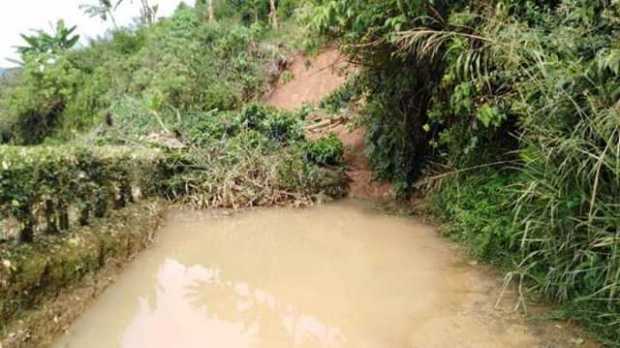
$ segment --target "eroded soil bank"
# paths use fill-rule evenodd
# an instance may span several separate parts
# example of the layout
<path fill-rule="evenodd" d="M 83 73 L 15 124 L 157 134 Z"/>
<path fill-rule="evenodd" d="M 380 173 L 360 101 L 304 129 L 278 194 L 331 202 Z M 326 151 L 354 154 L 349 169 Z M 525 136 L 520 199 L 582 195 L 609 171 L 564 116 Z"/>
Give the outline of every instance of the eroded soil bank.
<path fill-rule="evenodd" d="M 484 273 L 479 266 L 473 266 L 431 228 L 412 219 L 387 215 L 359 201 L 346 200 L 340 202 L 303 210 L 289 209 L 260 209 L 228 215 L 221 211 L 209 212 L 177 211 L 171 212 L 155 246 L 141 255 L 53 347 L 63 347 L 150 347 L 219 347 L 234 348 L 257 347 L 340 347 L 344 348 L 429 347 L 551 347 L 590 346 L 575 335 L 573 329 L 550 323 L 528 323 L 507 309 L 514 304 L 509 293 L 505 301 L 506 307 L 494 308 L 500 289 L 497 278 Z"/>

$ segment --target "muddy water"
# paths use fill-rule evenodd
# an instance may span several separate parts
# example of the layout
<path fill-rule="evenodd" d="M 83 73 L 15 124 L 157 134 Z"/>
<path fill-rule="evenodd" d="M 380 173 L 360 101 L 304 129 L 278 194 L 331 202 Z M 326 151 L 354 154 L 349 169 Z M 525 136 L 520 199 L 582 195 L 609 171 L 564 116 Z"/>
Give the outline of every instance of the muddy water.
<path fill-rule="evenodd" d="M 517 319 L 499 319 L 494 306 L 497 293 L 496 282 L 467 263 L 430 228 L 409 219 L 383 215 L 357 201 L 346 201 L 306 210 L 269 209 L 240 213 L 232 216 L 182 211 L 172 212 L 156 246 L 143 254 L 70 330 L 53 347 L 122 347 L 245 348 L 254 347 L 277 348 L 316 348 L 481 347 L 517 347 L 554 346 Z"/>

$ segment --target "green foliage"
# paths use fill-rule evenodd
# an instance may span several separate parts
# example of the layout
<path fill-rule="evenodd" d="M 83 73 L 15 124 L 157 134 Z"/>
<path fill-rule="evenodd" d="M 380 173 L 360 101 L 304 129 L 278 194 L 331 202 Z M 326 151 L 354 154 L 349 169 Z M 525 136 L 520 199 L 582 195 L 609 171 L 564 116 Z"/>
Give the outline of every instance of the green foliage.
<path fill-rule="evenodd" d="M 361 64 L 359 83 L 360 94 L 367 98 L 365 110 L 370 161 L 380 179 L 390 180 L 403 195 L 410 194 L 426 163 L 437 162 L 449 170 L 466 173 L 437 190 L 434 210 L 450 222 L 449 234 L 471 246 L 476 255 L 494 261 L 508 259 L 514 279 L 520 279 L 532 292 L 541 293 L 571 308 L 572 316 L 583 320 L 614 345 L 620 342 L 620 265 L 619 218 L 620 176 L 619 69 L 618 55 L 620 4 L 616 1 L 582 1 L 578 0 L 534 1 L 501 0 L 491 1 L 331 1 L 317 1 L 315 16 L 309 24 L 328 37 L 336 39 L 350 59 Z M 508 171 L 477 173 L 474 169 L 488 166 L 512 168 Z"/>
<path fill-rule="evenodd" d="M 145 194 L 149 193 L 153 184 L 150 180 L 156 178 L 156 170 L 160 155 L 156 152 L 125 148 L 99 148 L 92 150 L 67 146 L 26 148 L 2 146 L 0 150 L 0 220 L 13 217 L 19 224 L 19 240 L 26 242 L 34 241 L 36 231 L 43 230 L 47 233 L 54 234 L 68 229 L 70 224 L 77 222 L 82 225 L 88 224 L 92 217 L 104 217 L 111 208 L 123 207 L 133 200 L 132 189 L 138 189 Z M 79 211 L 79 221 L 71 221 L 69 216 L 71 208 Z"/>
<path fill-rule="evenodd" d="M 305 147 L 305 157 L 307 161 L 321 165 L 339 165 L 343 163 L 344 149 L 344 145 L 336 135 L 331 134 L 328 136 L 308 143 Z"/>
<path fill-rule="evenodd" d="M 7 94 L 7 116 L 4 121 L 9 125 L 12 141 L 27 144 L 40 143 L 56 129 L 63 121 L 63 113 L 70 97 L 78 93 L 78 89 L 74 82 L 80 75 L 79 71 L 73 67 L 69 59 L 65 56 L 59 56 L 53 53 L 31 56 L 26 60 L 19 83 L 16 87 Z"/>
<path fill-rule="evenodd" d="M 122 4 L 124 0 L 118 0 L 113 3 L 112 0 L 93 0 L 94 4 L 88 3 L 80 5 L 80 9 L 86 14 L 92 17 L 98 17 L 104 22 L 109 19 L 112 21 L 115 28 L 118 29 L 118 27 L 114 17 L 114 11 Z"/>
<path fill-rule="evenodd" d="M 223 112 L 216 109 L 209 112 L 197 112 L 185 117 L 180 123 L 176 123 L 171 115 L 167 119 L 177 131 L 185 135 L 192 145 L 203 147 L 215 142 L 221 143 L 229 140 L 245 130 L 251 130 L 260 133 L 276 146 L 290 144 L 304 140 L 301 119 L 290 113 L 281 111 L 258 104 L 248 104 L 240 112 L 230 111 Z M 147 123 L 128 126 L 131 130 L 127 136 L 146 135 L 147 130 L 157 126 L 148 115 L 142 117 Z"/>
<path fill-rule="evenodd" d="M 258 43 L 267 34 L 262 26 L 245 27 L 231 19 L 224 18 L 214 23 L 206 22 L 193 7 L 180 6 L 173 16 L 152 25 L 114 31 L 109 38 L 94 41 L 87 47 L 74 50 L 55 50 L 51 52 L 34 52 L 24 57 L 23 75 L 18 86 L 4 92 L 6 96 L 5 107 L 0 107 L 0 123 L 5 133 L 11 133 L 10 142 L 17 144 L 39 144 L 49 137 L 64 140 L 74 138 L 77 134 L 91 129 L 113 111 L 129 110 L 116 105 L 129 99 L 141 101 L 151 114 L 162 114 L 179 111 L 182 116 L 196 112 L 207 112 L 214 109 L 225 111 L 238 109 L 246 102 L 259 98 L 266 87 L 266 66 L 274 57 L 274 48 Z M 112 114 L 113 119 L 124 119 L 129 115 Z"/>
<path fill-rule="evenodd" d="M 270 139 L 279 143 L 292 143 L 304 139 L 303 128 L 300 119 L 296 119 L 294 115 L 282 112 L 275 112 L 264 120 L 261 128 L 263 133 Z"/>
<path fill-rule="evenodd" d="M 474 255 L 487 261 L 507 265 L 511 265 L 513 255 L 518 252 L 518 228 L 513 222 L 510 203 L 510 198 L 514 193 L 514 187 L 511 187 L 516 179 L 514 172 L 506 171 L 484 170 L 474 175 L 465 175 L 447 179 L 441 183 L 441 189 L 432 193 L 430 199 L 434 215 L 440 217 L 445 223 L 443 231 L 447 236 L 467 245 Z"/>
<path fill-rule="evenodd" d="M 365 113 L 369 130 L 368 135 L 368 153 L 379 178 L 397 183 L 397 187 L 403 187 L 403 193 L 409 191 L 412 182 L 420 175 L 424 162 L 429 156 L 429 141 L 433 134 L 424 130 L 428 120 L 428 109 L 444 68 L 437 59 L 405 54 L 400 50 L 395 33 L 414 27 L 437 23 L 432 16 L 443 16 L 448 11 L 442 6 L 438 6 L 436 10 L 427 12 L 427 7 L 421 6 L 419 1 L 405 3 L 395 0 L 382 2 L 366 1 L 351 2 L 335 1 L 323 1 L 317 8 L 310 25 L 329 37 L 339 40 L 342 48 L 351 61 L 361 64 L 360 75 L 356 84 L 360 92 L 368 97 Z"/>
<path fill-rule="evenodd" d="M 259 131 L 271 140 L 281 143 L 293 142 L 298 140 L 303 139 L 303 134 L 301 120 L 295 118 L 294 115 L 274 109 L 265 107 L 259 104 L 251 104 L 243 109 L 239 115 L 238 119 L 240 126 Z"/>
<path fill-rule="evenodd" d="M 344 175 L 340 168 L 320 168 L 326 165 L 337 166 L 342 164 L 341 160 L 333 161 L 326 156 L 342 156 L 342 145 L 336 138 L 341 153 L 335 154 L 333 138 L 330 144 L 320 145 L 323 162 L 308 158 L 305 149 L 312 146 L 305 141 L 302 130 L 302 120 L 291 114 L 257 104 L 250 104 L 239 112 L 212 112 L 195 115 L 195 120 L 178 128 L 182 134 L 189 134 L 191 141 L 190 149 L 172 155 L 164 164 L 164 173 L 171 178 L 165 182 L 162 191 L 165 197 L 181 201 L 200 207 L 222 206 L 231 207 L 280 204 L 294 199 L 300 204 L 310 204 L 316 194 L 323 193 L 332 196 L 341 196 L 345 192 Z"/>
<path fill-rule="evenodd" d="M 54 34 L 49 34 L 41 30 L 37 31 L 35 35 L 30 35 L 22 34 L 21 38 L 29 45 L 17 47 L 17 51 L 25 61 L 29 55 L 34 55 L 47 53 L 48 54 L 54 53 L 58 54 L 74 47 L 80 39 L 79 35 L 73 35 L 77 27 L 75 26 L 68 28 L 63 20 L 59 20 L 56 25 Z"/>
<path fill-rule="evenodd" d="M 331 113 L 335 114 L 339 112 L 344 108 L 348 106 L 360 93 L 357 87 L 356 80 L 357 79 L 353 78 L 348 80 L 345 84 L 337 89 L 328 96 L 322 100 L 321 99 L 320 106 L 321 108 Z"/>

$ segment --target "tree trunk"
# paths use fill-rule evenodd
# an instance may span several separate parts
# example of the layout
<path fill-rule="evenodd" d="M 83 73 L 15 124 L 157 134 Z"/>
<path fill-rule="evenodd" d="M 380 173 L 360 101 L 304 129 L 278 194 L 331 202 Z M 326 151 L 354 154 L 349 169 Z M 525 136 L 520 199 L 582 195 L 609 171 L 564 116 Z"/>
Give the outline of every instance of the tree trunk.
<path fill-rule="evenodd" d="M 59 229 L 62 231 L 66 231 L 68 230 L 70 226 L 69 213 L 69 207 L 65 202 L 61 200 L 58 204 L 58 221 Z"/>
<path fill-rule="evenodd" d="M 108 11 L 108 16 L 110 19 L 113 25 L 114 29 L 114 31 L 118 31 L 119 29 L 118 25 L 112 11 L 110 11 L 112 10 Z"/>
<path fill-rule="evenodd" d="M 22 243 L 32 243 L 34 239 L 34 219 L 32 216 L 28 216 L 26 219 L 22 228 L 19 235 L 19 242 Z"/>
<path fill-rule="evenodd" d="M 276 0 L 270 0 L 270 16 L 273 29 L 277 31 L 279 26 L 278 22 L 277 11 Z"/>
<path fill-rule="evenodd" d="M 152 7 L 148 0 L 141 0 L 141 13 L 142 21 L 144 24 L 149 26 L 155 23 L 157 14 L 158 8 L 159 5 L 153 5 Z"/>
<path fill-rule="evenodd" d="M 214 3 L 213 5 L 214 0 L 208 0 L 208 13 L 210 23 L 215 21 L 214 7 Z"/>
<path fill-rule="evenodd" d="M 59 231 L 58 226 L 58 222 L 56 208 L 52 200 L 45 200 L 45 217 L 47 225 L 46 230 L 46 234 L 57 234 Z"/>

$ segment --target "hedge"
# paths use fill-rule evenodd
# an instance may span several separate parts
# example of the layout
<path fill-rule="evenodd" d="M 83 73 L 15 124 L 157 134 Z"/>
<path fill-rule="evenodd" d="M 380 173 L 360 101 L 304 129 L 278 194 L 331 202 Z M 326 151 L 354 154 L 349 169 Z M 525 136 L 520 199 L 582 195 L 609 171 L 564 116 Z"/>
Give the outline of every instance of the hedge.
<path fill-rule="evenodd" d="M 105 217 L 110 210 L 122 208 L 139 196 L 148 196 L 153 194 L 153 182 L 158 179 L 159 163 L 163 157 L 160 151 L 143 148 L 115 147 L 98 147 L 90 148 L 70 146 L 48 146 L 28 147 L 0 146 L 0 232 L 0 241 L 17 238 L 19 242 L 32 242 L 38 234 L 56 234 L 69 229 L 71 224 L 87 225 L 96 217 Z"/>

